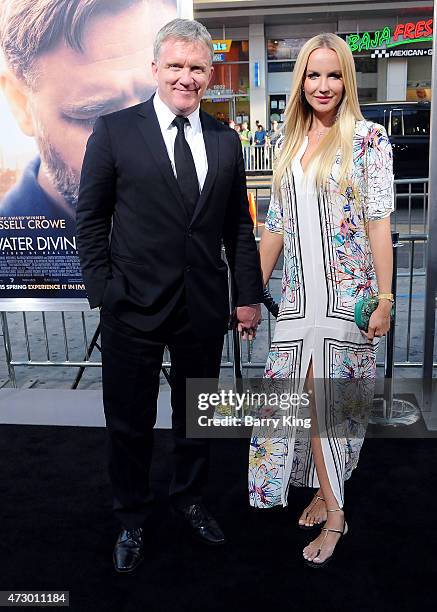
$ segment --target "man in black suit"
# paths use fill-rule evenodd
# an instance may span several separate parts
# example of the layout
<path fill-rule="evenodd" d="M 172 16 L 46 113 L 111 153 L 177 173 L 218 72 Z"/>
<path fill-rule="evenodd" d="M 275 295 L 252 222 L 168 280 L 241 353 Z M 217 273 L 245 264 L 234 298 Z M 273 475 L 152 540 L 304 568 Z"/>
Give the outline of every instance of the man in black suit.
<path fill-rule="evenodd" d="M 101 307 L 101 329 L 104 407 L 110 442 L 109 472 L 114 494 L 114 510 L 122 528 L 113 553 L 116 571 L 132 571 L 143 558 L 144 524 L 150 516 L 152 496 L 148 485 L 160 372 L 164 347 L 168 346 L 171 358 L 171 395 L 174 442 L 174 472 L 169 491 L 173 507 L 195 537 L 211 545 L 225 542 L 223 532 L 202 503 L 202 490 L 207 478 L 208 445 L 206 440 L 185 438 L 185 387 L 187 378 L 218 378 L 223 344 L 229 315 L 227 269 L 221 258 L 222 239 L 233 279 L 238 325 L 242 333 L 253 334 L 259 322 L 262 284 L 252 222 L 249 214 L 242 152 L 238 134 L 198 109 L 212 74 L 213 49 L 210 34 L 196 21 L 177 19 L 163 27 L 156 37 L 152 70 L 158 86 L 156 94 L 148 102 L 98 118 L 89 140 L 83 165 L 77 212 L 77 240 L 83 275 L 91 307 Z"/>

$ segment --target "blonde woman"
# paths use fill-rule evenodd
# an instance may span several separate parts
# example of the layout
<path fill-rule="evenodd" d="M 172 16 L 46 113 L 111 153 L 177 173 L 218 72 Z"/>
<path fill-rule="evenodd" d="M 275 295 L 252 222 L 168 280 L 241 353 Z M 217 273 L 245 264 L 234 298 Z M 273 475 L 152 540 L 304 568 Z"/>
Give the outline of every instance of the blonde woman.
<path fill-rule="evenodd" d="M 303 559 L 312 567 L 320 567 L 328 562 L 347 527 L 344 511 L 344 483 L 356 465 L 366 426 L 352 414 L 340 424 L 323 408 L 326 397 L 318 403 L 316 379 L 367 381 L 367 409 L 370 404 L 376 373 L 376 351 L 379 338 L 389 331 L 391 307 L 392 252 L 389 216 L 393 209 L 393 179 L 391 146 L 384 127 L 364 120 L 359 106 L 353 57 L 346 43 L 335 34 L 319 34 L 303 45 L 296 62 L 292 90 L 285 114 L 284 133 L 278 143 L 272 195 L 260 247 L 261 264 L 264 284 L 268 282 L 280 254 L 284 250 L 281 304 L 265 372 L 265 378 L 302 381 L 317 400 L 313 402 L 311 435 L 301 437 L 294 426 L 286 425 L 269 435 L 262 429 L 254 430 L 250 450 L 249 484 L 251 505 L 263 508 L 286 504 L 290 485 L 315 487 L 317 492 L 297 521 L 300 527 L 310 529 L 323 525 L 319 534 L 303 549 Z M 379 295 L 378 307 L 371 316 L 367 334 L 359 330 L 354 321 L 354 308 L 357 300 Z"/>

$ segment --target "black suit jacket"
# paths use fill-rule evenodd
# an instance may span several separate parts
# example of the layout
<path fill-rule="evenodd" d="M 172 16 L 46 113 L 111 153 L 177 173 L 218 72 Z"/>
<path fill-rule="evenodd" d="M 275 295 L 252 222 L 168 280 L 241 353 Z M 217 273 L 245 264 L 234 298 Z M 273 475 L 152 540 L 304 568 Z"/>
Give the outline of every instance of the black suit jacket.
<path fill-rule="evenodd" d="M 103 305 L 124 322 L 146 331 L 153 330 L 164 321 L 184 288 L 190 319 L 195 332 L 201 337 L 223 334 L 229 314 L 227 268 L 221 257 L 221 246 L 223 240 L 234 283 L 234 295 L 236 306 L 262 302 L 262 283 L 252 221 L 249 215 L 244 165 L 241 146 L 237 133 L 201 111 L 200 116 L 208 163 L 208 172 L 193 218 L 189 219 L 177 181 L 174 175 L 151 98 L 147 102 L 99 118 L 88 141 L 82 171 L 77 212 L 77 242 L 83 277 L 91 307 Z"/>

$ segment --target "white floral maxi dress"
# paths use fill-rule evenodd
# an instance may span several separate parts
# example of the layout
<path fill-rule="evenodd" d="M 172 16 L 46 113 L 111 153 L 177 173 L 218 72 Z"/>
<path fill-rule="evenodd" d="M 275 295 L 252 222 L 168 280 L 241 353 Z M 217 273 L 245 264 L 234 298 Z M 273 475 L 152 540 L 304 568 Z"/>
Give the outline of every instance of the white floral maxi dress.
<path fill-rule="evenodd" d="M 366 121 L 357 121 L 354 139 L 353 166 L 348 187 L 341 192 L 337 181 L 340 158 L 338 154 L 329 181 L 328 195 L 317 195 L 311 175 L 305 176 L 300 162 L 308 143 L 307 138 L 283 180 L 281 203 L 272 196 L 265 224 L 266 231 L 284 234 L 284 261 L 280 310 L 264 373 L 270 384 L 288 379 L 295 392 L 302 393 L 304 379 L 312 359 L 314 380 L 331 379 L 365 381 L 363 395 L 367 395 L 367 414 L 371 404 L 376 373 L 376 354 L 378 339 L 371 344 L 361 334 L 354 321 L 354 307 L 357 300 L 377 293 L 376 277 L 365 227 L 365 221 L 382 219 L 393 211 L 393 178 L 391 145 L 383 126 Z M 260 427 L 253 430 L 249 458 L 249 489 L 250 505 L 265 509 L 280 504 L 287 505 L 289 485 L 320 487 L 312 457 L 309 432 L 286 424 L 272 432 Z M 316 411 L 322 447 L 330 484 L 340 507 L 344 505 L 344 482 L 356 467 L 365 432 L 365 420 L 350 415 L 341 423 L 332 416 L 319 396 L 316 400 Z"/>

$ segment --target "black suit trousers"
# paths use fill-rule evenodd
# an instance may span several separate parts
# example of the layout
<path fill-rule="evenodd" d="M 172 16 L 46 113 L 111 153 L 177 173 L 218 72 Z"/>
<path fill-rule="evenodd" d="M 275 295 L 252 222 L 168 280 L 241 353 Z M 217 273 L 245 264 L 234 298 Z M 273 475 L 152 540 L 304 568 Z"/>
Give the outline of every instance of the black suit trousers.
<path fill-rule="evenodd" d="M 148 332 L 137 329 L 121 321 L 103 307 L 101 313 L 102 370 L 104 407 L 109 439 L 109 474 L 113 491 L 113 506 L 116 517 L 125 528 L 140 527 L 150 515 L 153 497 L 148 480 L 153 449 L 153 429 L 156 420 L 160 373 L 165 345 L 169 349 L 171 361 L 171 395 L 173 442 L 173 475 L 170 486 L 170 496 L 173 504 L 178 507 L 201 501 L 202 488 L 206 484 L 208 469 L 209 445 L 206 439 L 186 439 L 186 378 L 218 378 L 224 338 L 223 334 L 207 339 L 199 339 L 191 329 L 184 292 L 168 318 L 156 329 Z"/>

